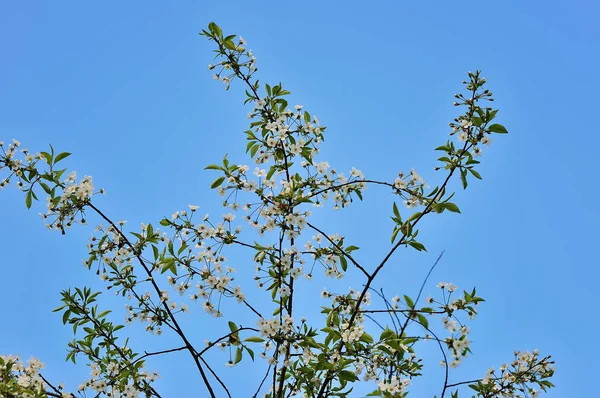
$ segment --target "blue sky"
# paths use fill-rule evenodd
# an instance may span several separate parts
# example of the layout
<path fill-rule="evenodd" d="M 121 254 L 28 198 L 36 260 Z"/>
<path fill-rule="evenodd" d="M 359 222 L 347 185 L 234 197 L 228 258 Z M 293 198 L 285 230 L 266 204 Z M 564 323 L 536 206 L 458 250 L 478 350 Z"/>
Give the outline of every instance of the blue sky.
<path fill-rule="evenodd" d="M 446 251 L 426 290 L 433 293 L 437 281 L 451 281 L 466 289 L 475 286 L 486 301 L 472 325 L 473 354 L 456 373 L 456 380 L 481 377 L 488 368 L 510 360 L 513 350 L 538 349 L 557 360 L 556 387 L 547 397 L 590 396 L 588 386 L 597 374 L 600 349 L 593 336 L 598 272 L 597 240 L 598 208 L 597 149 L 599 145 L 596 102 L 600 86 L 598 5 L 592 1 L 418 2 L 280 2 L 31 2 L 3 2 L 0 6 L 1 93 L 0 140 L 18 139 L 31 151 L 45 150 L 48 144 L 73 154 L 64 164 L 79 173 L 93 176 L 95 184 L 109 192 L 96 203 L 112 217 L 127 220 L 134 229 L 141 222 L 155 222 L 192 202 L 201 205 L 201 212 L 223 213 L 218 196 L 208 188 L 215 175 L 202 169 L 227 154 L 238 163 L 244 163 L 246 115 L 239 83 L 228 92 L 210 78 L 211 45 L 197 33 L 213 20 L 227 32 L 242 34 L 258 58 L 259 77 L 263 82 L 281 83 L 292 92 L 291 103 L 301 103 L 329 127 L 321 157 L 342 171 L 355 166 L 374 179 L 392 180 L 398 172 L 416 168 L 432 186 L 443 177 L 432 170 L 436 156 L 432 149 L 447 140 L 448 122 L 458 114 L 451 101 L 469 70 L 482 69 L 496 98 L 499 120 L 510 132 L 485 149 L 480 170 L 484 180 L 455 195 L 463 214 L 434 216 L 423 222 L 421 236 L 429 251 L 422 255 L 403 249 L 378 282 L 389 294 L 417 294 L 421 279 L 442 250 Z M 0 352 L 37 356 L 47 364 L 47 375 L 74 388 L 89 371 L 63 362 L 71 332 L 51 310 L 59 305 L 60 289 L 85 285 L 102 288 L 95 275 L 81 266 L 91 228 L 79 227 L 65 237 L 47 231 L 37 215 L 42 205 L 27 212 L 21 193 L 12 188 L 0 192 L 0 284 L 4 301 L 0 331 Z M 387 191 L 369 187 L 363 201 L 340 213 L 322 212 L 314 216 L 328 231 L 342 233 L 360 247 L 359 259 L 379 258 L 388 245 L 392 197 Z M 156 384 L 164 396 L 202 396 L 187 357 L 175 354 L 149 364 L 164 376 Z M 439 394 L 440 371 L 434 349 L 423 353 L 430 360 L 423 381 L 413 383 L 414 396 Z M 203 315 L 199 306 L 184 323 L 200 342 L 225 325 Z M 237 397 L 259 377 L 258 366 L 239 374 L 240 369 L 219 368 L 225 378 L 236 382 Z M 168 349 L 170 340 L 148 336 L 135 329 L 130 333 L 144 344 Z M 321 278 L 303 285 L 319 306 L 318 291 L 332 282 Z M 253 275 L 253 264 L 236 253 L 240 278 Z M 108 305 L 120 310 L 125 304 L 105 294 Z M 338 286 L 359 285 L 359 280 L 350 276 Z M 219 354 L 213 358 L 218 365 L 227 359 Z"/>

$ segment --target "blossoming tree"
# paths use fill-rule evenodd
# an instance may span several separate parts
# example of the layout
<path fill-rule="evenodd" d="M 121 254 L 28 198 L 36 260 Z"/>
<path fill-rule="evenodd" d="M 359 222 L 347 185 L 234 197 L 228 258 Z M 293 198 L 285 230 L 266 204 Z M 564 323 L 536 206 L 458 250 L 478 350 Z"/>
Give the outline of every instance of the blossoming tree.
<path fill-rule="evenodd" d="M 402 247 L 426 250 L 418 238 L 420 220 L 447 211 L 460 213 L 447 184 L 456 176 L 465 188 L 471 178 L 482 179 L 476 168 L 482 145 L 490 145 L 492 134 L 508 133 L 502 125 L 493 122 L 498 110 L 481 105 L 494 99 L 479 72 L 469 72 L 464 94 L 456 94 L 454 105 L 465 110 L 451 122 L 450 140 L 435 149 L 441 153 L 436 169 L 442 173 L 439 184 L 431 189 L 415 170 L 400 172 L 393 182 L 370 179 L 355 167 L 346 176 L 318 157 L 327 129 L 301 105 L 290 106 L 285 98 L 290 94 L 281 84 L 261 86 L 255 78 L 256 59 L 241 36 L 225 35 L 214 22 L 201 33 L 216 45 L 217 63 L 208 67 L 227 88 L 236 80 L 245 87 L 246 101 L 250 105 L 247 153 L 257 167 L 234 163 L 225 157 L 221 163 L 206 166 L 218 174 L 211 187 L 224 197 L 223 205 L 232 212 L 218 218 L 197 216 L 198 207 L 193 205 L 155 223 L 143 224 L 140 231 L 127 231 L 123 222 L 111 220 L 98 206 L 94 196 L 105 192 L 96 189 L 89 175 L 79 179 L 58 165 L 69 153 L 51 150 L 34 154 L 22 149 L 18 141 L 0 145 L 1 187 L 14 183 L 24 194 L 27 207 L 44 194 L 48 210 L 42 216 L 48 228 L 64 233 L 93 214 L 103 220 L 88 243 L 89 257 L 84 263 L 126 301 L 126 325 L 118 324 L 98 303 L 101 294 L 85 287 L 62 291 L 62 322 L 72 325 L 76 337 L 68 346 L 67 360 L 85 359 L 92 373 L 74 392 L 42 375 L 43 364 L 35 357 L 25 363 L 16 355 L 0 356 L 0 397 L 162 397 L 153 384 L 158 374 L 145 369 L 146 358 L 181 351 L 187 352 L 204 386 L 195 396 L 232 397 L 230 388 L 219 375 L 219 369 L 207 359 L 207 353 L 217 347 L 233 353 L 225 363 L 232 367 L 265 360 L 265 375 L 243 396 L 290 397 L 350 397 L 354 383 L 371 383 L 373 396 L 398 397 L 409 396 L 411 380 L 422 375 L 423 361 L 417 352 L 423 343 L 437 346 L 446 377 L 440 381 L 439 397 L 459 397 L 459 393 L 487 397 L 536 396 L 552 386 L 553 361 L 537 352 L 516 352 L 508 363 L 481 373 L 478 379 L 451 383 L 450 372 L 471 352 L 467 320 L 476 316 L 481 298 L 474 289 L 460 292 L 455 284 L 440 282 L 438 294 L 421 302 L 422 285 L 418 297 L 400 295 L 388 298 L 376 288 L 378 275 Z M 368 185 L 384 185 L 395 198 L 390 214 L 393 222 L 389 250 L 377 261 L 361 264 L 352 254 L 360 248 L 345 241 L 345 237 L 316 225 L 311 220 L 311 207 L 328 206 L 343 210 L 356 198 L 361 200 Z M 340 278 L 349 272 L 363 277 L 363 283 L 346 292 L 322 291 L 329 304 L 323 308 L 323 325 L 295 316 L 298 277 L 320 281 L 323 276 Z M 257 286 L 273 304 L 269 313 L 260 312 L 256 303 L 250 303 L 239 285 L 234 284 L 233 270 L 224 257 L 230 246 L 245 248 L 254 260 Z M 179 320 L 197 300 L 207 313 L 230 320 L 221 337 L 201 344 L 186 333 Z M 169 333 L 179 339 L 180 345 L 171 349 L 138 354 L 122 340 L 127 324 L 140 321 L 151 334 Z M 221 302 L 234 300 L 256 318 L 256 326 L 242 326 L 236 319 L 236 313 L 222 312 Z M 240 212 L 251 230 L 247 233 L 234 221 Z"/>

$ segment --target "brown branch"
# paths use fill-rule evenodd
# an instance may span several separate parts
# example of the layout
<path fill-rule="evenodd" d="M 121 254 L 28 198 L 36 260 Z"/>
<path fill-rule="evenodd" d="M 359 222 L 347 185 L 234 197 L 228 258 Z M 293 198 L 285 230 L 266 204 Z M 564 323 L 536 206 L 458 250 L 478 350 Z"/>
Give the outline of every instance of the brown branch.
<path fill-rule="evenodd" d="M 361 304 L 366 294 L 375 278 L 391 257 L 400 246 L 406 243 L 405 240 L 408 234 L 405 232 L 397 243 L 392 248 L 369 277 L 358 299 L 355 307 L 348 323 L 348 328 L 351 328 L 358 313 Z M 445 190 L 445 188 L 458 166 L 454 166 L 450 170 L 446 178 L 435 195 L 429 202 L 423 211 L 411 224 L 411 231 L 425 215 L 432 211 L 432 206 Z M 328 373 L 320 388 L 317 398 L 323 398 L 323 395 L 334 376 L 327 372 Z M 469 143 L 466 142 L 459 156 L 459 160 L 467 150 Z M 344 342 L 342 340 L 337 351 L 340 353 L 344 346 Z"/>
<path fill-rule="evenodd" d="M 162 301 L 163 305 L 176 330 L 176 332 L 183 341 L 194 360 L 203 380 L 203 381 L 209 392 L 212 398 L 217 398 L 198 359 L 196 350 L 186 337 L 166 302 Z M 133 245 L 122 231 L 101 211 L 88 200 L 88 206 L 93 209 L 96 213 L 113 227 L 124 240 L 128 247 L 131 248 L 134 255 L 148 276 L 148 280 L 150 281 L 156 292 L 160 297 L 161 291 L 153 277 L 152 273 L 143 260 L 140 255 L 135 254 L 135 249 Z"/>
<path fill-rule="evenodd" d="M 259 330 L 254 328 L 248 327 L 242 327 L 233 332 L 232 332 L 219 338 L 210 344 L 196 355 L 200 356 L 221 341 L 228 338 L 237 333 L 240 331 L 247 330 L 255 331 L 256 332 L 260 332 Z"/>
<path fill-rule="evenodd" d="M 213 376 L 222 387 L 225 391 L 228 397 L 231 398 L 231 395 L 227 387 L 208 363 L 200 356 L 199 357 L 200 359 L 204 364 Z"/>
<path fill-rule="evenodd" d="M 322 231 L 318 228 L 311 224 L 312 223 L 307 222 L 308 226 L 321 234 L 338 250 L 346 257 L 350 260 L 355 267 L 356 267 L 369 279 L 370 275 L 355 259 L 336 243 L 331 239 L 329 237 L 326 233 Z"/>

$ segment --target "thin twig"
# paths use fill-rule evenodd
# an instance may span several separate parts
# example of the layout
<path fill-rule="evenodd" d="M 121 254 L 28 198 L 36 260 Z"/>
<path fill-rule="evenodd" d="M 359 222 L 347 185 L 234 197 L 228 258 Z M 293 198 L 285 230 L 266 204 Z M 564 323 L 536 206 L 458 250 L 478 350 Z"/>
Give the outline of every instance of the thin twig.
<path fill-rule="evenodd" d="M 311 224 L 312 223 L 307 222 L 307 225 L 314 230 L 318 232 L 322 235 L 338 250 L 347 258 L 368 278 L 370 277 L 370 275 L 356 260 L 335 242 L 331 239 L 330 239 L 328 235 L 318 228 Z"/>

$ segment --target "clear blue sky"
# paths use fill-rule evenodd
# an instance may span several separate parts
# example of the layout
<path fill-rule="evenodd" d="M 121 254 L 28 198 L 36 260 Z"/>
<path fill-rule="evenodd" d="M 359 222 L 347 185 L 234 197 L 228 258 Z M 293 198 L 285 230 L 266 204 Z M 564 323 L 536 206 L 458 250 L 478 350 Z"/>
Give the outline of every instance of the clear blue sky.
<path fill-rule="evenodd" d="M 211 45 L 197 33 L 214 19 L 227 32 L 242 34 L 257 55 L 260 81 L 281 82 L 292 92 L 292 103 L 302 103 L 329 127 L 322 157 L 343 171 L 355 166 L 374 179 L 391 180 L 400 171 L 415 167 L 433 185 L 442 177 L 433 171 L 434 147 L 446 141 L 449 121 L 456 115 L 452 97 L 469 70 L 482 69 L 497 99 L 498 119 L 510 130 L 509 136 L 496 136 L 491 148 L 485 150 L 480 170 L 484 179 L 455 196 L 463 215 L 433 216 L 423 224 L 421 235 L 430 252 L 421 255 L 404 249 L 378 284 L 391 294 L 416 294 L 421 280 L 442 250 L 447 250 L 427 289 L 434 292 L 437 281 L 449 280 L 465 288 L 475 287 L 487 300 L 472 327 L 473 354 L 456 373 L 455 379 L 481 377 L 488 368 L 512 359 L 512 351 L 538 348 L 557 360 L 556 387 L 547 397 L 587 397 L 599 371 L 600 349 L 595 337 L 598 281 L 598 198 L 597 151 L 600 144 L 596 103 L 600 89 L 599 6 L 593 1 L 415 2 L 382 1 L 304 2 L 263 1 L 81 2 L 12 1 L 0 4 L 0 140 L 18 139 L 34 153 L 48 146 L 74 153 L 64 164 L 82 175 L 92 175 L 96 186 L 106 188 L 109 194 L 96 202 L 111 216 L 137 228 L 140 222 L 155 222 L 192 202 L 206 211 L 221 215 L 220 198 L 207 188 L 215 175 L 202 168 L 227 154 L 238 163 L 244 162 L 246 111 L 238 83 L 227 93 L 206 68 L 212 60 Z M 37 356 L 47 364 L 46 375 L 73 388 L 89 371 L 63 362 L 71 332 L 51 310 L 59 305 L 59 290 L 72 286 L 103 286 L 81 264 L 90 230 L 81 226 L 65 237 L 47 231 L 37 215 L 42 205 L 26 211 L 21 194 L 13 188 L 0 192 L 0 285 L 3 299 L 0 352 Z M 380 258 L 389 241 L 391 198 L 386 190 L 368 188 L 364 201 L 339 214 L 320 213 L 317 220 L 330 231 L 343 233 L 361 248 L 359 259 Z M 149 363 L 164 376 L 156 384 L 165 397 L 198 396 L 199 378 L 187 370 L 191 362 L 182 354 Z M 440 368 L 432 348 L 424 381 L 413 385 L 414 397 L 439 394 Z M 199 343 L 217 332 L 198 306 L 185 323 Z M 254 386 L 263 362 L 245 373 L 218 366 L 226 379 L 238 381 L 237 396 L 246 396 L 244 383 Z M 169 340 L 140 334 L 153 347 L 169 348 Z M 315 295 L 330 281 L 319 280 L 302 285 Z M 240 277 L 254 274 L 251 261 L 239 261 Z M 119 311 L 124 303 L 106 296 Z M 340 286 L 359 284 L 352 276 Z M 226 357 L 217 355 L 214 363 L 225 363 Z"/>

